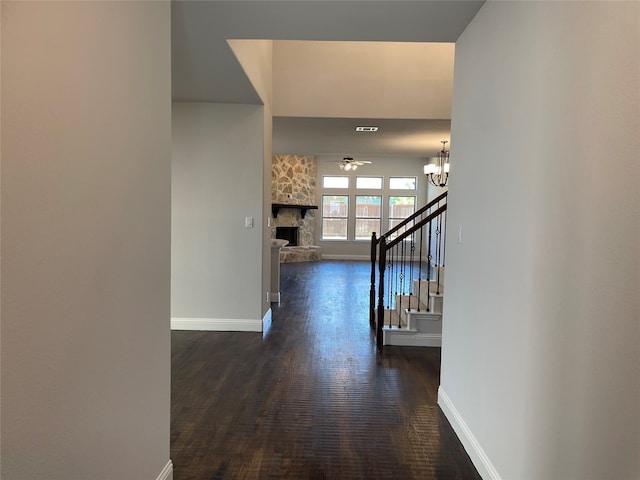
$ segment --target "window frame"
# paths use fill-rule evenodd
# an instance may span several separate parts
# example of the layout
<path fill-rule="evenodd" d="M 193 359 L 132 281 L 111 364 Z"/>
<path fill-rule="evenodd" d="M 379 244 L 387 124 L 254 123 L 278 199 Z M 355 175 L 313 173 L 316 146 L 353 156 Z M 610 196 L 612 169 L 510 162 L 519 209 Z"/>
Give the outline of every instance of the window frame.
<path fill-rule="evenodd" d="M 413 214 L 416 210 L 417 195 L 388 195 L 387 202 L 387 206 L 388 210 L 387 215 L 387 224 L 388 226 L 387 231 L 393 229 L 392 221 L 399 220 L 398 223 L 400 223 Z M 392 216 L 391 199 L 393 198 L 413 198 L 413 211 L 406 216 L 402 217 L 396 217 Z M 394 238 L 397 236 L 398 232 L 391 236 Z"/>
<path fill-rule="evenodd" d="M 382 193 L 375 195 L 368 194 L 360 195 L 356 194 L 354 200 L 354 218 L 353 241 L 357 242 L 368 241 L 372 239 L 370 234 L 366 237 L 358 237 L 358 220 L 377 220 L 378 224 L 378 229 L 374 231 L 379 235 L 381 234 L 383 213 L 383 199 L 384 195 Z M 358 197 L 371 197 L 379 199 L 379 216 L 359 216 L 358 211 Z"/>
<path fill-rule="evenodd" d="M 384 176 L 380 175 L 357 175 L 355 178 L 355 187 L 356 191 L 369 190 L 384 191 Z M 366 187 L 362 187 L 358 186 L 358 180 L 362 178 L 363 179 L 371 179 L 375 178 L 380 180 L 380 187 L 372 187 L 368 186 Z"/>
<path fill-rule="evenodd" d="M 348 193 L 335 195 L 331 194 L 325 194 L 323 193 L 321 197 L 322 214 L 321 217 L 322 221 L 321 228 L 321 235 L 320 239 L 323 241 L 349 241 L 349 228 L 350 200 L 350 196 Z M 342 197 L 346 199 L 345 206 L 346 204 L 346 212 L 344 216 L 325 216 L 325 197 Z M 336 220 L 336 219 L 345 221 L 345 238 L 329 237 L 325 237 L 325 219 Z"/>
<path fill-rule="evenodd" d="M 387 188 L 391 191 L 417 191 L 418 180 L 417 176 L 389 176 L 389 188 Z M 413 188 L 395 188 L 391 186 L 393 179 L 412 179 L 413 181 Z"/>
<path fill-rule="evenodd" d="M 350 187 L 350 176 L 346 175 L 322 175 L 322 190 L 348 190 Z M 328 178 L 343 178 L 347 180 L 346 186 L 334 186 L 326 187 L 325 184 L 325 179 L 327 179 Z"/>

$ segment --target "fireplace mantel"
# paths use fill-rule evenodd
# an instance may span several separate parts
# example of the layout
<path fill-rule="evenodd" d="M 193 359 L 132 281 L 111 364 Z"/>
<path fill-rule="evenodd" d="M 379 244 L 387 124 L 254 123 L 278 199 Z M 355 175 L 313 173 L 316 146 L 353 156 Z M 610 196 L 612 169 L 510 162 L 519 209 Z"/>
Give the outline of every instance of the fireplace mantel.
<path fill-rule="evenodd" d="M 282 208 L 299 209 L 301 212 L 301 216 L 304 220 L 307 210 L 318 209 L 318 206 L 312 205 L 300 205 L 292 204 L 272 203 L 272 213 L 274 218 L 277 218 L 279 210 Z"/>

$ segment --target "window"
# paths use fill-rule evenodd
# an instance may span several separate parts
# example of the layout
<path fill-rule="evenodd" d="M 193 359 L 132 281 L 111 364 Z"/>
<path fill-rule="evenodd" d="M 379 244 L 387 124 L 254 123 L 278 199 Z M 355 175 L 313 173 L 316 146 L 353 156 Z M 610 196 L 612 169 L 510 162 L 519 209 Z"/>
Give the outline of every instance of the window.
<path fill-rule="evenodd" d="M 416 177 L 390 177 L 389 182 L 389 188 L 396 190 L 416 190 Z"/>
<path fill-rule="evenodd" d="M 336 188 L 345 189 L 349 187 L 349 176 L 323 176 L 323 188 Z"/>
<path fill-rule="evenodd" d="M 389 229 L 393 228 L 409 216 L 415 212 L 415 196 L 389 196 Z M 406 228 L 402 228 L 398 233 L 402 233 Z"/>
<path fill-rule="evenodd" d="M 355 214 L 355 240 L 370 240 L 373 232 L 380 234 L 382 206 L 382 196 L 377 196 L 356 195 L 355 200 L 356 209 Z"/>
<path fill-rule="evenodd" d="M 348 207 L 349 199 L 348 195 L 323 195 L 322 200 L 322 240 L 347 240 Z"/>
<path fill-rule="evenodd" d="M 367 177 L 358 176 L 356 179 L 356 189 L 372 189 L 381 190 L 383 183 L 383 177 Z"/>

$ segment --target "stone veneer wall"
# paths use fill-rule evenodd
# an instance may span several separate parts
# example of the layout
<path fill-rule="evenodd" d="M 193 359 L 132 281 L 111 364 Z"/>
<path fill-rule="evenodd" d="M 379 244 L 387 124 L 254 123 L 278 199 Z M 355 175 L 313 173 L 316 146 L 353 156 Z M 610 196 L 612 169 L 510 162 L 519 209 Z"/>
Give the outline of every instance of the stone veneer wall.
<path fill-rule="evenodd" d="M 303 205 L 316 205 L 316 159 L 312 156 L 290 155 L 275 155 L 272 160 L 272 202 L 277 203 Z M 276 238 L 276 226 L 299 226 L 299 236 L 298 241 L 300 246 L 312 246 L 314 242 L 315 218 L 318 210 L 308 210 L 303 220 L 300 210 L 290 209 L 281 209 L 272 223 L 272 238 Z"/>

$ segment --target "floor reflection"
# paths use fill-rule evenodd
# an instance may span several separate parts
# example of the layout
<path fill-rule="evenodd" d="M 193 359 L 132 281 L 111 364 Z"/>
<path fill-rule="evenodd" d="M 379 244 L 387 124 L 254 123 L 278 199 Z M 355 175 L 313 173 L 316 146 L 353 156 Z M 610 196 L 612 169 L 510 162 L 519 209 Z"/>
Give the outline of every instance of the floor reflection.
<path fill-rule="evenodd" d="M 376 352 L 374 336 L 369 327 L 369 296 L 370 266 L 368 262 L 324 261 L 283 264 L 281 272 L 281 304 L 274 306 L 269 333 L 258 339 L 242 333 L 220 332 L 172 332 L 172 457 L 175 467 L 174 479 L 247 478 L 368 478 L 472 479 L 479 478 L 436 404 L 439 373 L 440 350 L 435 348 L 387 348 L 382 356 Z"/>

